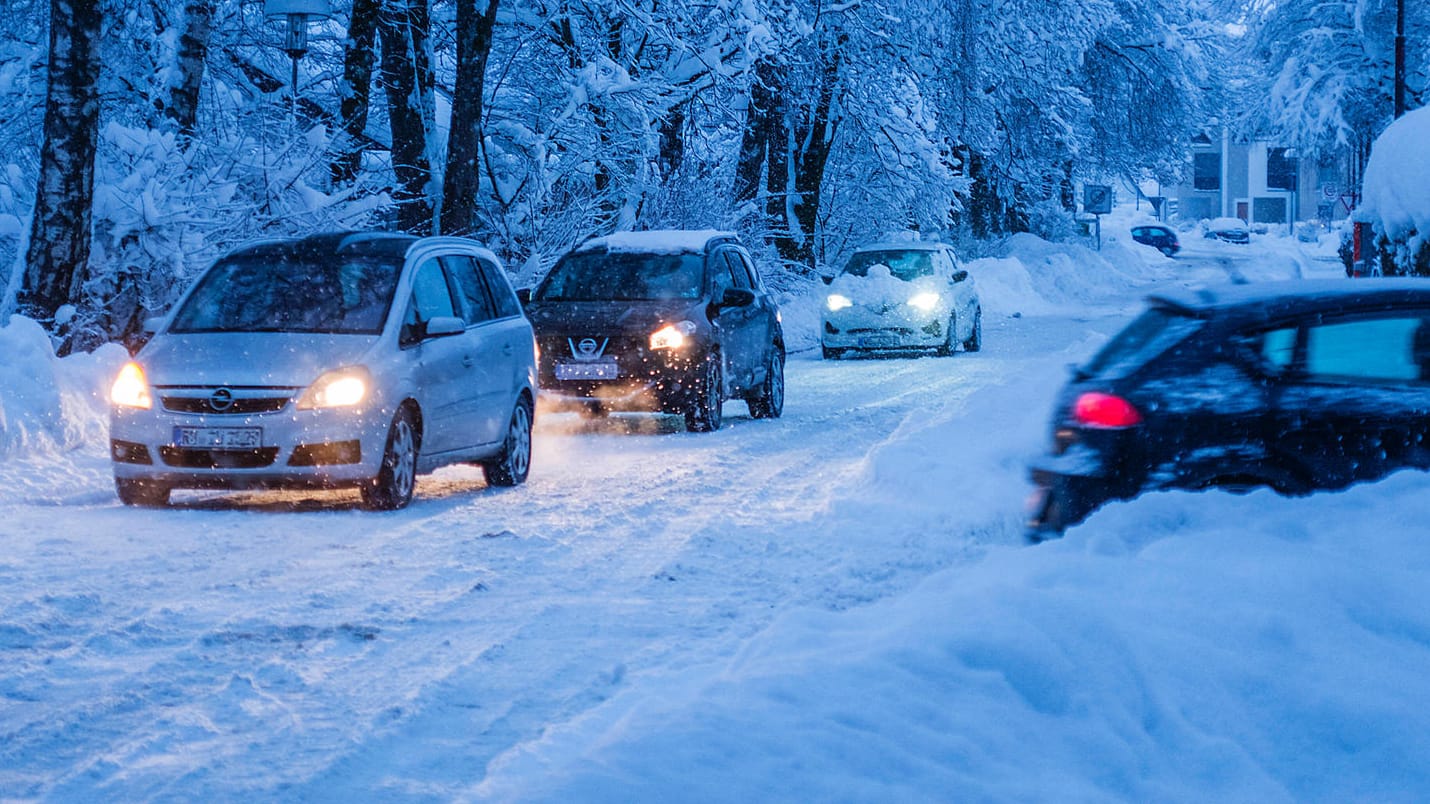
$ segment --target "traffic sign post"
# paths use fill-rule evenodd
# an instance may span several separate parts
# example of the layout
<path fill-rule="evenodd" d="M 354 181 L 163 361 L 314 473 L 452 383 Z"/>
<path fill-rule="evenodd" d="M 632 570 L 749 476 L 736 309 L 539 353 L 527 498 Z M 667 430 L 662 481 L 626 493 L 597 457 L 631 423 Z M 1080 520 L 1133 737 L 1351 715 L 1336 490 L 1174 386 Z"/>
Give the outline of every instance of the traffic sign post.
<path fill-rule="evenodd" d="M 1096 215 L 1095 223 L 1097 248 L 1100 252 L 1101 244 L 1100 215 L 1111 213 L 1112 205 L 1112 196 L 1111 187 L 1106 185 L 1095 185 L 1089 184 L 1084 186 L 1084 212 Z"/>

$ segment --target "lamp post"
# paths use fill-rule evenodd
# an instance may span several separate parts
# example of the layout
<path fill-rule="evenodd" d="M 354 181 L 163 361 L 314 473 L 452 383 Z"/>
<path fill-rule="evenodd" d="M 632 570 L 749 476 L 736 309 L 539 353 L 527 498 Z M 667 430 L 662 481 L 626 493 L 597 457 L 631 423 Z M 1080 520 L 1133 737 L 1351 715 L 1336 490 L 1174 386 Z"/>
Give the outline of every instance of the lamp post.
<path fill-rule="evenodd" d="M 332 17 L 329 0 L 265 0 L 265 15 L 270 18 L 281 17 L 286 26 L 283 50 L 291 58 L 292 68 L 290 90 L 292 114 L 296 122 L 298 91 L 298 63 L 308 48 L 308 25 L 310 18 L 325 19 Z"/>

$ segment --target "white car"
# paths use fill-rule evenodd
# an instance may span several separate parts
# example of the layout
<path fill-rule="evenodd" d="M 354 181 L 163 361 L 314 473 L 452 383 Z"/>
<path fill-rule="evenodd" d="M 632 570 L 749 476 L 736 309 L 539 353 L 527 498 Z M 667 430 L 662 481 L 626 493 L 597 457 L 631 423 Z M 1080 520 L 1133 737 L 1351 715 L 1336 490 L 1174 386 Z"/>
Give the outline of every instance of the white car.
<path fill-rule="evenodd" d="M 115 380 L 111 393 L 111 458 L 118 496 L 124 504 L 163 506 L 174 488 L 358 487 L 369 509 L 400 509 L 412 500 L 416 475 L 453 462 L 479 462 L 492 485 L 523 483 L 529 470 L 536 378 L 534 334 L 496 256 L 474 242 L 457 238 L 347 233 L 263 243 L 242 248 L 220 259 L 195 282 L 167 320 Z"/>
<path fill-rule="evenodd" d="M 981 306 L 973 278 L 959 264 L 952 249 L 943 243 L 917 243 L 874 244 L 857 249 L 839 275 L 825 279 L 829 286 L 823 307 L 821 345 L 826 360 L 857 351 L 933 350 L 945 356 L 959 349 L 973 353 L 981 348 Z"/>

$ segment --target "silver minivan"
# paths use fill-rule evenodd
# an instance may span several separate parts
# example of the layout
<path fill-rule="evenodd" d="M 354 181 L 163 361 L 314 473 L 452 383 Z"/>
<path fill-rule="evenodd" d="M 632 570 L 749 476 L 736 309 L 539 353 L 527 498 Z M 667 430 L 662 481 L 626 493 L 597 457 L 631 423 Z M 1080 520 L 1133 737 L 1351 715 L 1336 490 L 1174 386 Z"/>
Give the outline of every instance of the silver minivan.
<path fill-rule="evenodd" d="M 342 233 L 260 243 L 235 250 L 204 272 L 113 384 L 111 395 L 111 456 L 118 496 L 127 505 L 163 506 L 174 488 L 357 487 L 369 509 L 401 509 L 412 500 L 416 475 L 455 462 L 480 464 L 491 485 L 516 485 L 528 477 L 536 386 L 536 354 L 532 330 L 496 256 L 472 240 L 366 233 Z"/>

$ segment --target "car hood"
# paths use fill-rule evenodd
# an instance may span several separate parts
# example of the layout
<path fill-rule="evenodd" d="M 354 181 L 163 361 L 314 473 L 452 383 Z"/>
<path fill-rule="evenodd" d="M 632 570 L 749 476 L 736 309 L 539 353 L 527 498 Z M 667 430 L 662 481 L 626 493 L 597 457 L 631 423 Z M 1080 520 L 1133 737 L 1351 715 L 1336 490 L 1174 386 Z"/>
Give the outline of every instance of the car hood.
<path fill-rule="evenodd" d="M 152 339 L 138 357 L 152 386 L 174 385 L 300 387 L 309 385 L 324 371 L 362 363 L 379 336 L 287 333 L 194 333 L 190 334 L 161 334 Z"/>
<path fill-rule="evenodd" d="M 915 294 L 923 292 L 938 292 L 946 290 L 947 283 L 934 276 L 922 276 L 907 281 L 899 279 L 886 272 L 876 272 L 872 269 L 867 276 L 861 277 L 842 273 L 830 283 L 830 292 L 838 293 L 847 297 L 857 304 L 882 305 L 897 305 L 905 303 Z"/>
<path fill-rule="evenodd" d="M 699 321 L 704 318 L 702 300 L 662 300 L 658 301 L 621 301 L 533 302 L 527 306 L 526 313 L 537 335 L 599 332 L 647 332 L 664 323 L 686 319 Z"/>

